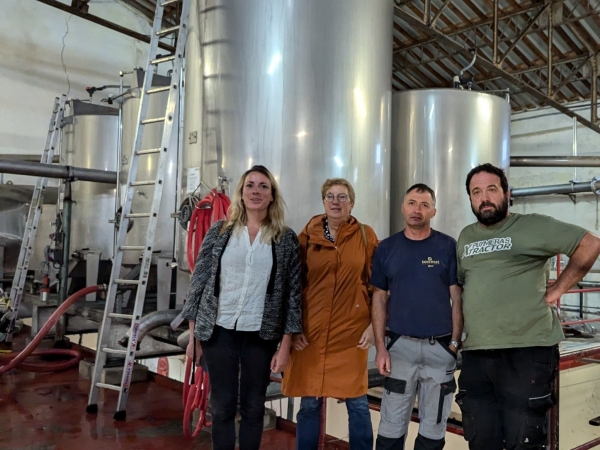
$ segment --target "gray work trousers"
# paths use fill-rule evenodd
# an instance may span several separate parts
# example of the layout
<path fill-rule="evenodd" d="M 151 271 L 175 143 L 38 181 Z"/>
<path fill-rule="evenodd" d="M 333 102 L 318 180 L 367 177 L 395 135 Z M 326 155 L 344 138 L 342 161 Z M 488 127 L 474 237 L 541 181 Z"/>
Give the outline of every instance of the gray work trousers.
<path fill-rule="evenodd" d="M 419 434 L 429 440 L 439 441 L 444 439 L 447 420 L 450 412 L 456 385 L 454 374 L 456 367 L 456 357 L 445 342 L 435 339 L 419 339 L 401 336 L 389 348 L 391 363 L 391 376 L 385 379 L 381 410 L 381 419 L 378 433 L 388 442 L 392 439 L 404 439 L 407 432 L 416 398 L 418 394 Z"/>

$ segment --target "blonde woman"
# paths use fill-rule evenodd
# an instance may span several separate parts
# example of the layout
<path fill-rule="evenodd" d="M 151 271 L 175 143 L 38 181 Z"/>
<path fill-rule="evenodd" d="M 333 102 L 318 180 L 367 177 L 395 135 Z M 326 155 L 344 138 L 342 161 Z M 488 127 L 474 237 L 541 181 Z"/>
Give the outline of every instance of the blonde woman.
<path fill-rule="evenodd" d="M 235 420 L 239 390 L 241 421 L 239 435 L 239 450 L 259 450 L 262 435 L 265 397 L 271 371 L 281 373 L 288 363 L 292 334 L 302 333 L 300 264 L 298 237 L 284 222 L 283 201 L 276 180 L 264 166 L 257 165 L 248 170 L 242 177 L 235 192 L 230 209 L 230 220 L 215 223 L 207 233 L 195 266 L 183 314 L 195 339 L 191 339 L 187 351 L 189 357 L 205 355 L 211 382 L 212 436 L 213 450 L 234 450 L 236 440 Z"/>

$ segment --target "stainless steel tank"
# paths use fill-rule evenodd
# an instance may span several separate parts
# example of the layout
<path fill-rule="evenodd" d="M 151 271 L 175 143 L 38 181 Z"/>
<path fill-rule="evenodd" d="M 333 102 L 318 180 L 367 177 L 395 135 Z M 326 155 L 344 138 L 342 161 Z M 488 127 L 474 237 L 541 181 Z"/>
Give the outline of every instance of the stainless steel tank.
<path fill-rule="evenodd" d="M 177 210 L 176 199 L 178 125 L 174 125 L 173 130 L 171 148 L 167 164 L 161 203 L 155 236 L 153 251 L 162 256 L 173 256 L 174 246 L 175 221 L 170 215 Z M 125 191 L 123 187 L 127 181 L 135 135 L 137 128 L 139 113 L 141 90 L 144 75 L 142 70 L 135 70 L 132 77 L 132 87 L 128 89 L 123 97 L 122 112 L 122 151 L 120 181 L 122 188 L 121 203 L 123 200 Z M 154 190 L 154 186 L 141 186 L 136 189 L 132 205 L 132 212 L 150 212 Z M 162 123 L 145 125 L 142 149 L 160 148 L 163 128 Z M 142 157 L 138 169 L 137 180 L 151 180 L 155 179 L 159 154 Z M 164 117 L 169 92 L 161 92 L 150 96 L 147 118 Z M 144 245 L 146 239 L 147 219 L 135 219 L 133 226 L 127 236 L 126 245 Z M 137 264 L 140 255 L 131 252 L 124 252 L 123 263 L 128 264 Z M 164 86 L 169 84 L 170 77 L 154 75 L 154 86 Z M 177 113 L 173 124 L 179 124 Z"/>
<path fill-rule="evenodd" d="M 65 118 L 65 125 L 62 130 L 62 142 L 60 164 L 100 170 L 114 171 L 118 170 L 117 142 L 118 138 L 118 109 L 74 100 L 70 104 L 70 115 Z M 102 259 L 112 258 L 114 249 L 114 225 L 108 221 L 115 218 L 116 194 L 116 187 L 101 183 L 85 182 L 74 182 L 72 186 L 72 196 L 74 201 L 71 234 L 71 250 L 94 249 L 102 252 Z"/>
<path fill-rule="evenodd" d="M 401 231 L 405 225 L 400 207 L 406 191 L 414 183 L 425 183 L 435 190 L 437 198 L 437 213 L 432 222 L 432 227 L 456 238 L 464 226 L 475 221 L 465 187 L 466 176 L 473 167 L 483 163 L 490 163 L 508 170 L 509 166 L 510 124 L 510 106 L 506 99 L 491 94 L 455 89 L 425 89 L 399 92 L 393 95 L 392 122 L 391 233 Z"/>
<path fill-rule="evenodd" d="M 221 176 L 232 181 L 230 191 L 234 190 L 243 172 L 255 164 L 264 164 L 276 176 L 287 204 L 286 222 L 298 233 L 312 216 L 323 212 L 320 188 L 325 178 L 346 177 L 354 186 L 357 197 L 353 213 L 359 220 L 372 226 L 382 239 L 389 233 L 389 177 L 393 3 L 389 0 L 200 0 L 193 2 L 186 56 L 186 79 L 182 195 L 192 192 L 200 180 L 212 187 L 219 185 Z"/>

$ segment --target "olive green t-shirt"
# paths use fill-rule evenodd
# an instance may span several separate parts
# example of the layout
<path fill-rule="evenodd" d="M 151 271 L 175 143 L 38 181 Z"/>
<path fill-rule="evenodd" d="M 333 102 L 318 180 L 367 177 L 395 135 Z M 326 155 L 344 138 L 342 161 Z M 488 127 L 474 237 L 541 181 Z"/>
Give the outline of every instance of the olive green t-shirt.
<path fill-rule="evenodd" d="M 466 338 L 463 345 L 465 350 L 492 349 L 555 345 L 564 338 L 556 313 L 546 303 L 544 297 L 549 274 L 548 260 L 559 253 L 571 256 L 587 231 L 581 227 L 559 221 L 547 216 L 535 214 L 524 215 L 511 213 L 504 221 L 486 228 L 478 223 L 469 225 L 462 230 L 457 245 L 458 271 L 458 283 L 463 286 L 463 308 Z"/>

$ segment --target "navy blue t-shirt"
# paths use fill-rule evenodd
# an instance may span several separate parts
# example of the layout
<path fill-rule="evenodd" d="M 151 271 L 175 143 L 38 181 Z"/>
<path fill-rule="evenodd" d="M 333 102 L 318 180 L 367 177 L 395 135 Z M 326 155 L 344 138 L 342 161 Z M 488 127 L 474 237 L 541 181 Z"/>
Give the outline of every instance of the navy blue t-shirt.
<path fill-rule="evenodd" d="M 446 335 L 452 333 L 452 323 L 449 287 L 457 283 L 456 241 L 452 237 L 432 229 L 430 236 L 423 240 L 412 240 L 407 238 L 403 231 L 395 234 L 381 242 L 374 253 L 372 276 L 370 282 L 373 286 L 390 292 L 387 325 L 390 331 L 402 335 L 423 338 Z"/>

